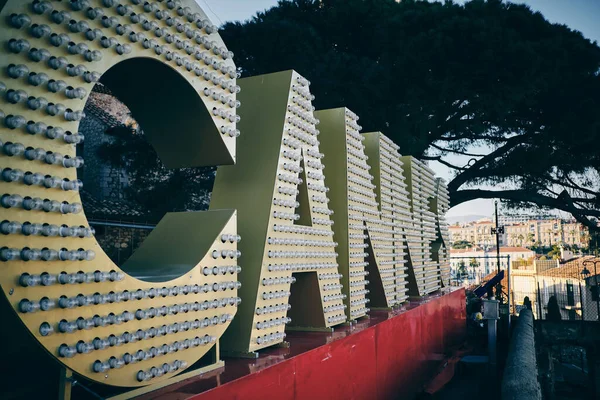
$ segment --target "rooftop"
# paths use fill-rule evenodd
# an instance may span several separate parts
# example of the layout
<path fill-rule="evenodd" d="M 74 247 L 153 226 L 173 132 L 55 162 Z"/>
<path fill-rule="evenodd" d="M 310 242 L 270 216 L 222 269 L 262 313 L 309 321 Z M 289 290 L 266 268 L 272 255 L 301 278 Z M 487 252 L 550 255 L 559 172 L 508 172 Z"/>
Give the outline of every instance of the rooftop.
<path fill-rule="evenodd" d="M 524 247 L 500 247 L 500 253 L 504 253 L 525 252 L 533 252 L 533 250 L 528 249 Z M 479 249 L 470 248 L 466 249 L 451 249 L 450 251 L 451 255 L 453 253 L 457 254 L 462 253 L 483 252 L 485 250 Z M 487 253 L 496 253 L 496 247 L 488 249 Z"/>
<path fill-rule="evenodd" d="M 600 259 L 593 256 L 582 256 L 584 257 L 577 258 L 564 263 L 561 263 L 558 267 L 549 269 L 542 272 L 538 272 L 538 276 L 543 276 L 560 278 L 577 279 L 581 279 L 582 275 L 581 273 L 585 267 L 584 264 L 587 261 L 600 261 Z M 590 264 L 588 264 L 587 267 L 593 275 L 593 264 L 590 270 Z"/>

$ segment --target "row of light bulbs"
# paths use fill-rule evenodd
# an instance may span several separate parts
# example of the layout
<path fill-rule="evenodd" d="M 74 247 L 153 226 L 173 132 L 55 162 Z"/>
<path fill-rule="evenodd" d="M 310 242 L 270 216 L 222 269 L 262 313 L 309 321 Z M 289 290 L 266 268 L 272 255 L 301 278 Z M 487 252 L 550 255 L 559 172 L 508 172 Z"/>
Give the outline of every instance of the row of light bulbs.
<path fill-rule="evenodd" d="M 342 274 L 338 273 L 325 273 L 323 274 L 318 274 L 318 279 L 321 280 L 325 280 L 340 279 L 344 276 Z"/>
<path fill-rule="evenodd" d="M 362 308 L 356 309 L 351 311 L 351 317 L 355 317 L 367 314 L 370 312 L 370 308 L 364 307 Z"/>
<path fill-rule="evenodd" d="M 19 169 L 4 168 L 0 173 L 0 177 L 6 182 L 21 182 L 28 185 L 42 186 L 46 188 L 59 188 L 66 191 L 78 191 L 83 185 L 82 181 L 76 180 L 71 181 L 66 178 L 62 178 L 50 175 L 44 175 L 40 173 L 33 173 L 30 171 L 24 172 Z"/>
<path fill-rule="evenodd" d="M 351 307 L 355 307 L 361 305 L 366 304 L 370 302 L 370 299 L 366 298 L 361 299 L 353 300 L 350 303 Z"/>
<path fill-rule="evenodd" d="M 20 285 L 24 287 L 45 286 L 49 286 L 57 284 L 65 285 L 70 284 L 99 283 L 108 281 L 113 282 L 122 281 L 125 275 L 121 272 L 113 270 L 103 272 L 98 270 L 94 272 L 84 272 L 70 273 L 62 272 L 58 274 L 45 272 L 40 274 L 35 274 L 23 273 L 19 278 Z"/>
<path fill-rule="evenodd" d="M 273 205 L 277 206 L 281 206 L 289 208 L 298 208 L 300 205 L 300 203 L 294 200 L 287 200 L 279 199 L 275 198 L 273 201 Z"/>
<path fill-rule="evenodd" d="M 24 127 L 27 133 L 32 135 L 43 134 L 49 139 L 53 140 L 58 139 L 70 144 L 76 144 L 80 143 L 84 140 L 84 136 L 79 133 L 73 134 L 70 132 L 58 127 L 49 126 L 42 122 L 27 121 L 24 116 L 16 115 L 5 115 L 0 109 L 0 120 L 3 119 L 5 126 L 11 129 L 20 129 Z M 7 142 L 3 144 L 4 152 L 8 155 L 14 155 L 25 154 L 26 148 L 20 143 Z M 84 164 L 82 161 L 80 165 L 63 165 L 66 167 L 80 166 Z M 66 155 L 61 157 L 60 161 L 68 159 Z M 61 164 L 58 162 L 50 162 L 46 159 L 45 161 L 50 164 L 54 163 Z M 45 154 L 53 154 L 50 151 Z M 80 157 L 75 158 L 80 159 Z"/>
<path fill-rule="evenodd" d="M 292 196 L 296 196 L 300 193 L 299 192 L 296 188 L 282 187 L 281 186 L 277 188 L 278 193 L 281 194 Z"/>
<path fill-rule="evenodd" d="M 167 297 L 173 297 L 179 295 L 183 295 L 224 291 L 229 290 L 238 289 L 242 286 L 240 282 L 234 282 L 230 281 L 210 284 L 198 285 L 199 284 L 158 288 L 153 288 L 144 290 L 130 291 L 126 290 L 118 292 L 104 293 L 106 294 L 96 293 L 88 296 L 82 295 L 71 297 L 63 296 L 57 301 L 48 298 L 44 298 L 39 301 L 31 301 L 27 299 L 23 299 L 19 304 L 19 310 L 24 313 L 36 312 L 40 310 L 44 311 L 48 311 L 57 305 L 62 308 L 70 308 L 111 303 L 118 303 L 126 301 L 135 300 L 151 299 L 158 296 Z"/>
<path fill-rule="evenodd" d="M 333 236 L 333 231 L 329 230 L 322 229 L 305 226 L 297 225 L 273 225 L 273 232 L 291 233 L 304 234 L 320 236 Z"/>
<path fill-rule="evenodd" d="M 282 174 L 278 174 L 278 179 L 281 181 L 288 183 L 297 185 L 302 184 L 303 180 L 292 175 Z"/>
<path fill-rule="evenodd" d="M 197 336 L 192 339 L 186 339 L 182 341 L 177 341 L 170 344 L 165 344 L 159 347 L 153 346 L 148 351 L 139 350 L 133 353 L 126 353 L 121 357 L 110 357 L 107 361 L 103 362 L 99 360 L 95 361 L 92 365 L 92 370 L 98 373 L 102 373 L 112 369 L 119 369 L 126 365 L 168 354 L 212 343 L 217 339 L 209 335 L 206 335 L 202 338 Z M 178 368 L 178 364 L 169 364 L 165 363 L 161 368 L 162 373 L 175 372 Z M 89 352 L 91 343 L 78 343 L 76 346 L 77 350 L 85 353 Z M 149 372 L 153 377 L 162 375 L 154 366 Z M 137 375 L 139 380 L 144 380 L 145 376 L 144 372 L 140 371 Z"/>
<path fill-rule="evenodd" d="M 340 284 L 326 284 L 322 287 L 324 291 L 338 290 L 342 289 L 343 286 Z"/>
<path fill-rule="evenodd" d="M 112 325 L 118 325 L 132 321 L 135 319 L 140 320 L 157 317 L 197 311 L 203 311 L 231 306 L 238 306 L 241 302 L 241 298 L 224 298 L 208 301 L 191 303 L 175 304 L 170 306 L 154 307 L 144 310 L 139 309 L 134 313 L 126 311 L 116 315 L 112 313 L 106 316 L 96 316 L 87 319 L 80 317 L 74 321 L 63 320 L 58 323 L 58 331 L 62 333 L 72 333 L 78 330 L 88 330 L 97 327 L 102 327 Z M 45 330 L 44 336 L 53 333 L 53 328 L 47 322 L 39 331 Z"/>
<path fill-rule="evenodd" d="M 291 310 L 291 305 L 288 303 L 283 303 L 281 304 L 271 305 L 260 307 L 258 307 L 255 311 L 257 315 L 272 314 L 272 313 L 287 312 L 290 308 Z"/>
<path fill-rule="evenodd" d="M 204 95 L 211 98 L 215 101 L 219 101 L 223 104 L 227 105 L 231 108 L 238 108 L 241 106 L 241 102 L 237 101 L 233 98 L 214 89 L 208 88 L 207 87 L 202 90 L 202 92 Z"/>
<path fill-rule="evenodd" d="M 325 313 L 329 313 L 339 311 L 344 310 L 348 307 L 344 304 L 340 304 L 336 305 L 333 305 L 324 307 L 323 310 Z"/>
<path fill-rule="evenodd" d="M 369 262 L 365 261 L 361 261 L 355 262 L 357 261 L 353 261 L 349 262 L 349 267 L 352 268 L 361 268 L 365 267 L 369 265 Z"/>
<path fill-rule="evenodd" d="M 275 332 L 277 333 L 273 333 L 262 336 L 257 337 L 256 339 L 256 343 L 260 345 L 263 344 L 271 343 L 277 341 L 279 341 L 285 338 L 286 334 L 281 332 Z"/>
<path fill-rule="evenodd" d="M 372 190 L 363 189 L 363 188 L 354 185 L 348 184 L 348 191 L 371 198 L 374 194 Z"/>
<path fill-rule="evenodd" d="M 135 313 L 135 319 L 140 320 L 171 315 L 176 315 L 179 313 L 184 313 L 201 311 L 205 311 L 209 309 L 215 309 L 220 307 L 237 306 L 241 303 L 241 298 L 237 297 L 232 297 L 228 298 L 222 298 L 209 301 L 189 303 L 175 304 L 170 306 L 152 307 L 144 310 L 138 309 Z"/>
<path fill-rule="evenodd" d="M 240 273 L 241 271 L 241 267 L 236 265 L 237 266 L 230 265 L 228 266 L 223 266 L 205 267 L 202 269 L 203 275 L 207 276 L 211 275 L 211 274 L 216 276 L 221 275 Z"/>
<path fill-rule="evenodd" d="M 297 129 L 291 128 L 286 131 L 290 136 L 312 146 L 319 145 L 320 143 L 319 141 L 309 134 L 307 134 Z M 301 128 L 304 130 L 310 132 L 310 130 L 309 129 Z"/>
<path fill-rule="evenodd" d="M 350 297 L 352 298 L 354 297 L 363 296 L 371 292 L 367 289 L 359 289 L 357 290 L 351 290 L 350 293 Z"/>
<path fill-rule="evenodd" d="M 2 221 L 0 224 L 0 233 L 7 234 L 22 234 L 26 236 L 33 235 L 40 235 L 50 237 L 58 236 L 63 237 L 91 237 L 93 234 L 93 228 L 82 226 L 70 226 L 64 225 L 60 226 L 52 224 L 31 223 L 27 221 L 22 223 L 17 221 Z"/>
<path fill-rule="evenodd" d="M 346 319 L 346 315 L 342 314 L 339 315 L 327 317 L 327 321 L 329 324 L 333 324 L 338 322 L 345 321 Z"/>
<path fill-rule="evenodd" d="M 329 302 L 338 300 L 342 300 L 346 299 L 347 295 L 345 294 L 335 294 L 333 295 L 329 295 L 323 296 L 323 301 L 325 302 Z"/>
<path fill-rule="evenodd" d="M 292 284 L 296 282 L 296 278 L 294 277 L 289 276 L 287 277 L 265 278 L 261 281 L 263 286 L 268 286 L 284 284 Z"/>
<path fill-rule="evenodd" d="M 287 150 L 283 150 L 281 153 L 281 155 L 285 158 L 295 161 L 299 161 L 302 157 L 300 152 L 296 152 Z"/>
<path fill-rule="evenodd" d="M 27 211 L 38 210 L 48 212 L 59 212 L 63 214 L 73 213 L 76 214 L 82 212 L 82 207 L 80 203 L 69 203 L 65 201 L 61 203 L 55 200 L 43 199 L 36 197 L 32 198 L 28 196 L 24 197 L 17 195 L 4 194 L 0 198 L 0 205 L 5 208 L 22 208 Z"/>
<path fill-rule="evenodd" d="M 292 101 L 295 105 L 296 104 L 302 108 L 304 110 L 308 112 L 314 112 L 316 108 L 312 105 L 311 101 L 306 100 L 303 98 L 295 96 L 292 97 Z"/>
<path fill-rule="evenodd" d="M 167 373 L 173 373 L 181 369 L 185 369 L 187 367 L 187 363 L 185 361 L 177 360 L 170 364 L 166 363 L 159 367 L 153 367 L 146 371 L 141 370 L 136 374 L 137 380 L 141 382 L 151 380 L 152 378 L 159 377 Z"/>
<path fill-rule="evenodd" d="M 282 298 L 286 298 L 290 296 L 291 292 L 287 290 L 281 290 L 277 291 L 263 292 L 261 296 L 263 300 L 270 300 Z"/>
<path fill-rule="evenodd" d="M 351 146 L 353 147 L 359 151 L 363 151 L 365 148 L 365 146 L 359 141 L 348 135 L 346 139 L 346 144 Z"/>
<path fill-rule="evenodd" d="M 366 286 L 370 283 L 369 282 L 368 280 L 362 280 L 358 281 L 351 281 L 349 284 L 350 287 Z"/>
<path fill-rule="evenodd" d="M 349 251 L 349 258 L 359 258 L 363 259 L 367 257 L 368 257 L 368 253 L 364 252 L 355 252 L 351 251 L 350 253 Z"/>
<path fill-rule="evenodd" d="M 26 128 L 28 132 L 39 133 L 45 133 L 48 138 L 55 139 L 49 136 L 47 132 L 42 132 L 40 123 L 30 122 L 24 117 L 20 115 L 14 115 L 10 114 L 5 116 L 3 112 L 0 116 L 2 116 L 4 120 L 4 125 L 11 130 L 20 129 L 24 127 Z M 50 116 L 62 115 L 66 121 L 80 121 L 86 114 L 82 111 L 74 111 L 61 104 L 48 103 L 46 107 L 47 114 L 52 115 Z M 75 138 L 70 138 L 66 139 L 66 136 L 60 137 L 67 142 L 67 140 L 72 140 Z M 38 102 L 41 101 L 38 99 L 34 99 Z M 35 103 L 39 105 L 40 103 Z"/>
<path fill-rule="evenodd" d="M 348 181 L 359 185 L 360 186 L 364 187 L 372 191 L 373 190 L 377 187 L 376 186 L 369 182 L 363 179 L 360 179 L 354 176 L 348 176 Z"/>
<path fill-rule="evenodd" d="M 268 250 L 268 258 L 326 258 L 333 257 L 337 259 L 338 253 L 334 252 L 328 252 L 324 251 L 322 252 L 300 251 L 274 251 Z"/>
<path fill-rule="evenodd" d="M 321 247 L 331 247 L 329 246 L 338 247 L 338 242 L 325 241 L 311 240 L 288 238 L 273 238 L 269 237 L 266 243 L 273 245 L 287 245 L 298 246 Z"/>
<path fill-rule="evenodd" d="M 77 22 L 71 21 L 69 27 L 71 31 L 80 32 L 85 31 L 89 39 L 93 39 L 97 36 L 100 37 L 101 44 L 106 48 L 108 47 L 117 46 L 117 51 L 121 54 L 130 52 L 130 46 L 126 45 L 119 45 L 115 38 L 107 38 L 98 30 L 91 30 L 87 24 L 83 21 Z M 54 44 L 60 45 L 64 41 L 72 45 L 68 49 L 73 49 L 70 53 L 76 53 L 93 54 L 87 58 L 89 62 L 100 58 L 101 54 L 95 54 L 99 52 L 89 52 L 85 44 L 76 45 L 67 38 L 55 34 L 54 40 L 59 42 Z M 234 69 L 232 72 L 232 67 L 228 67 L 223 64 L 209 61 L 206 56 L 202 56 L 204 61 L 216 68 L 219 68 L 223 73 L 227 73 L 233 77 L 238 77 Z M 54 12 L 50 15 L 54 22 L 61 23 L 66 20 L 70 20 L 70 16 L 64 12 Z M 45 50 L 36 50 L 36 61 L 55 59 L 58 60 Z M 223 55 L 225 59 L 232 57 L 232 54 L 223 50 L 215 48 L 214 44 L 206 48 L 212 48 L 214 52 Z M 153 47 L 153 43 L 146 40 L 142 33 L 141 36 L 131 37 L 135 41 L 143 41 L 146 48 Z M 14 41 L 15 51 L 22 51 L 28 47 L 27 42 Z M 110 18 L 103 17 L 102 22 L 107 27 L 112 26 L 118 22 L 114 17 Z M 46 35 L 48 28 L 43 29 L 36 26 L 36 31 L 43 31 L 36 36 Z M 116 28 L 119 34 L 125 34 L 126 30 L 120 25 Z M 91 17 L 98 17 L 99 11 L 90 9 L 92 13 Z M 239 91 L 239 88 L 234 86 L 227 86 L 232 92 Z M 206 44 L 206 39 L 202 38 L 197 35 L 196 38 L 199 42 Z M 197 74 L 200 74 L 197 66 L 188 66 L 188 70 L 195 69 Z M 82 75 L 87 73 L 84 68 L 83 71 L 79 71 L 71 75 Z M 143 23 L 144 28 L 148 30 L 151 26 L 145 26 L 148 22 L 146 19 Z M 174 20 L 170 19 L 166 22 L 172 26 Z M 178 25 L 178 31 L 183 32 L 182 25 Z M 199 21 L 198 24 L 206 27 L 205 23 Z M 75 91 L 75 95 L 81 95 L 81 91 Z M 163 53 L 165 49 L 158 51 L 156 53 Z M 187 33 L 190 38 L 197 34 L 191 35 Z M 216 84 L 223 84 L 223 82 L 216 82 Z M 95 79 L 86 79 L 87 82 Z M 23 18 L 13 18 L 20 20 Z M 121 27 L 121 32 L 119 32 L 119 27 Z M 171 36 L 171 41 L 175 40 Z M 61 64 L 56 67 L 62 67 Z"/>
<path fill-rule="evenodd" d="M 348 156 L 347 159 L 348 164 L 354 165 L 355 166 L 362 170 L 370 171 L 371 167 L 367 165 L 366 161 L 358 159 L 358 158 Z"/>
<path fill-rule="evenodd" d="M 26 247 L 21 249 L 2 247 L 0 250 L 0 260 L 5 262 L 18 260 L 27 261 L 79 261 L 92 261 L 95 257 L 95 252 L 91 250 L 86 250 L 82 249 L 74 250 L 63 249 L 57 250 L 45 248 L 43 249 L 33 249 Z"/>
<path fill-rule="evenodd" d="M 269 264 L 268 269 L 269 272 L 286 271 L 296 272 L 301 271 L 305 271 L 336 268 L 337 270 L 338 264 L 336 263 L 330 263 L 324 262 L 322 263 L 312 263 L 290 264 Z"/>
<path fill-rule="evenodd" d="M 360 206 L 356 206 L 351 204 L 348 207 L 349 211 L 357 211 L 361 213 L 373 215 L 379 217 L 381 216 L 381 212 L 379 211 L 375 208 L 369 208 Z"/>
<path fill-rule="evenodd" d="M 309 127 L 313 127 L 320 124 L 320 121 L 314 117 L 311 111 L 304 110 L 304 108 L 300 106 L 294 104 L 293 100 L 287 107 L 287 111 L 292 114 L 288 117 L 287 121 L 293 125 L 300 128 L 299 124 L 305 121 Z M 318 135 L 318 133 L 313 133 L 313 135 Z"/>
<path fill-rule="evenodd" d="M 334 224 L 334 221 L 329 219 L 317 218 L 312 218 L 312 223 L 315 225 L 325 225 L 330 226 Z"/>
<path fill-rule="evenodd" d="M 218 251 L 220 250 L 213 250 L 212 255 L 213 259 L 217 259 L 221 258 L 226 259 L 224 258 L 234 259 L 238 259 L 241 255 L 241 251 L 237 250 L 224 250 Z"/>
<path fill-rule="evenodd" d="M 302 86 L 292 85 L 292 91 L 300 96 L 305 100 L 308 101 L 314 101 L 315 99 L 314 95 L 311 94 L 308 90 L 303 88 Z"/>
<path fill-rule="evenodd" d="M 287 127 L 288 128 L 287 132 L 292 136 L 296 137 L 302 141 L 310 145 L 316 145 L 320 142 L 313 136 L 317 136 L 320 133 L 319 130 L 314 127 L 314 123 L 305 122 L 300 118 L 290 114 L 286 120 L 289 125 L 298 129 L 291 128 Z M 311 117 L 305 116 L 306 119 Z"/>
<path fill-rule="evenodd" d="M 273 327 L 287 324 L 291 322 L 291 318 L 287 317 L 280 317 L 282 318 L 278 318 L 272 319 L 267 321 L 267 320 L 259 322 L 256 323 L 256 329 L 260 330 L 263 329 L 268 329 Z"/>
<path fill-rule="evenodd" d="M 373 177 L 373 176 L 369 174 L 366 170 L 362 168 L 358 169 L 351 166 L 348 166 L 348 171 L 370 182 L 372 181 Z"/>
<path fill-rule="evenodd" d="M 325 204 L 329 203 L 330 200 L 326 197 L 328 196 L 320 195 L 311 195 L 311 199 L 315 202 Z"/>
<path fill-rule="evenodd" d="M 220 316 L 215 316 L 212 318 L 205 318 L 201 320 L 178 322 L 168 325 L 163 325 L 159 328 L 139 329 L 133 333 L 126 332 L 120 335 L 116 335 L 112 334 L 106 338 L 102 339 L 98 337 L 89 342 L 80 341 L 76 345 L 72 346 L 65 344 L 61 344 L 58 349 L 58 353 L 60 357 L 71 358 L 78 354 L 83 354 L 106 349 L 110 347 L 114 347 L 143 340 L 149 340 L 155 338 L 192 330 L 196 330 L 227 323 L 234 317 L 230 314 L 223 314 Z M 150 351 L 149 358 L 164 354 L 161 350 L 156 352 Z M 180 346 L 175 345 L 174 351 L 182 350 L 186 348 L 182 341 Z"/>

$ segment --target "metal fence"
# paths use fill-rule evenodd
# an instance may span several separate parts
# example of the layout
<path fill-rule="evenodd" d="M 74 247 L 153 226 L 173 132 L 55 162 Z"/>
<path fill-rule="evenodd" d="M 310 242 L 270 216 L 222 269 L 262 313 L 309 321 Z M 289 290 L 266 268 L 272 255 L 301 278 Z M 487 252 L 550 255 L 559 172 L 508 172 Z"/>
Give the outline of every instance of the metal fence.
<path fill-rule="evenodd" d="M 538 283 L 534 292 L 513 290 L 510 293 L 513 306 L 511 310 L 513 314 L 519 314 L 520 310 L 528 306 L 527 298 L 528 299 L 535 317 L 544 320 L 562 320 L 566 321 L 571 320 L 598 321 L 600 306 L 590 287 L 579 281 L 562 280 L 551 284 L 546 284 L 546 282 Z"/>

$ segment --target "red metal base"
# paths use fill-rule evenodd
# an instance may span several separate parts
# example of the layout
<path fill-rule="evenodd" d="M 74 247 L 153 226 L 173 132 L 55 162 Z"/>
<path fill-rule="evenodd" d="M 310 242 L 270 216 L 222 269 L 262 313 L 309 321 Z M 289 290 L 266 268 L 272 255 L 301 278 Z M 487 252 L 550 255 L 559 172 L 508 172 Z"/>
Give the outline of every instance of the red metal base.
<path fill-rule="evenodd" d="M 435 373 L 440 363 L 451 349 L 464 341 L 466 324 L 465 291 L 461 289 L 451 292 L 441 292 L 417 302 L 412 302 L 402 310 L 390 312 L 372 311 L 369 319 L 362 320 L 350 327 L 336 328 L 334 333 L 292 332 L 287 336 L 291 348 L 275 348 L 261 352 L 261 357 L 255 360 L 241 359 L 226 359 L 226 369 L 187 380 L 142 397 L 155 400 L 215 400 L 238 399 L 248 400 L 281 399 L 308 400 L 412 398 Z"/>

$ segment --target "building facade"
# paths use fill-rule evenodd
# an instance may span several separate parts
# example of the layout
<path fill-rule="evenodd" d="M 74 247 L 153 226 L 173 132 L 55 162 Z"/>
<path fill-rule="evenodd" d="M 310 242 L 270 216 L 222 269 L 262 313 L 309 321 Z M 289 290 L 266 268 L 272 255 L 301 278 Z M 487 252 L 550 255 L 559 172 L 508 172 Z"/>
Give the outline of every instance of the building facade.
<path fill-rule="evenodd" d="M 543 246 L 548 247 L 555 245 L 564 245 L 575 246 L 580 248 L 587 247 L 589 243 L 588 229 L 575 220 L 545 219 L 533 219 L 523 222 L 518 222 L 502 225 L 505 232 L 499 236 L 500 246 L 517 247 Z M 475 247 L 483 249 L 495 246 L 495 236 L 491 232 L 495 224 L 490 220 L 481 220 L 476 222 L 460 225 L 456 224 L 449 227 L 451 244 L 460 241 L 467 241 Z"/>
<path fill-rule="evenodd" d="M 450 242 L 452 243 L 460 241 L 466 241 L 480 248 L 489 248 L 496 245 L 496 236 L 492 233 L 492 229 L 496 224 L 489 219 L 484 219 L 476 222 L 461 225 L 457 224 L 449 226 L 450 238 Z M 503 235 L 500 236 L 500 247 L 505 244 Z"/>
<path fill-rule="evenodd" d="M 514 312 L 518 313 L 524 306 L 524 300 L 527 296 L 532 304 L 532 309 L 536 318 L 546 318 L 548 311 L 548 304 L 551 297 L 556 297 L 562 320 L 581 320 L 594 321 L 598 320 L 598 312 L 600 305 L 593 296 L 592 289 L 595 285 L 594 271 L 589 272 L 586 276 L 584 272 L 587 262 L 597 260 L 592 257 L 582 257 L 577 259 L 562 263 L 557 260 L 535 260 L 531 262 L 513 263 L 511 267 L 511 277 L 510 294 Z M 508 290 L 506 278 L 502 283 L 504 290 Z"/>
<path fill-rule="evenodd" d="M 490 274 L 494 274 L 498 269 L 498 260 L 495 247 L 487 250 L 459 249 L 450 249 L 451 278 L 458 279 L 461 273 L 466 273 L 472 283 L 478 284 L 482 279 Z M 523 263 L 533 260 L 535 256 L 535 252 L 523 247 L 500 247 L 500 269 L 506 269 L 508 265 L 508 260 L 512 263 L 516 261 Z"/>

